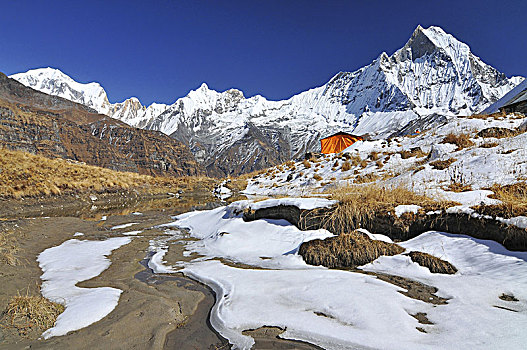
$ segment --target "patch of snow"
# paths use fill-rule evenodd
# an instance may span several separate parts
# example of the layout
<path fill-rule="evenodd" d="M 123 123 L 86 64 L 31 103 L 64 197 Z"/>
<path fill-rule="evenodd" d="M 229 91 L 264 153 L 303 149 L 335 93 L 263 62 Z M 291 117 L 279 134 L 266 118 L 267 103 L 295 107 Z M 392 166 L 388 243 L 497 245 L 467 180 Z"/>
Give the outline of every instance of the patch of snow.
<path fill-rule="evenodd" d="M 84 233 L 80 232 L 75 232 L 73 236 L 75 237 L 80 236 L 84 236 Z"/>
<path fill-rule="evenodd" d="M 497 220 L 509 225 L 513 225 L 523 229 L 526 229 L 527 227 L 527 217 L 525 216 L 517 216 L 519 217 L 515 217 L 507 219 L 499 217 L 496 217 L 496 221 Z"/>
<path fill-rule="evenodd" d="M 122 233 L 123 235 L 134 236 L 139 234 L 143 232 L 142 230 L 136 230 L 138 231 L 134 231 L 124 232 Z"/>
<path fill-rule="evenodd" d="M 334 200 L 330 200 L 323 198 L 281 198 L 277 199 L 269 199 L 262 201 L 256 202 L 249 205 L 251 209 L 255 210 L 277 206 L 282 205 L 286 205 L 295 206 L 303 210 L 309 210 L 317 208 L 327 208 L 334 205 L 338 202 Z"/>
<path fill-rule="evenodd" d="M 88 280 L 97 276 L 109 267 L 111 263 L 106 257 L 114 250 L 130 242 L 131 238 L 121 237 L 107 239 L 103 241 L 94 241 L 71 239 L 58 246 L 47 249 L 40 254 L 37 260 L 43 273 L 41 277 L 43 281 L 41 289 L 42 295 L 50 300 L 65 305 L 65 311 L 59 315 L 54 326 L 41 335 L 46 339 L 55 336 L 60 336 L 72 331 L 80 329 L 100 320 L 112 311 L 116 307 L 122 290 L 108 287 L 92 288 L 82 288 L 75 286 L 79 282 Z"/>
<path fill-rule="evenodd" d="M 112 227 L 111 230 L 115 230 L 125 228 L 138 224 L 139 223 L 128 223 L 124 224 L 118 225 Z"/>
<path fill-rule="evenodd" d="M 399 206 L 395 207 L 395 215 L 398 217 L 405 213 L 412 213 L 417 214 L 418 210 L 421 209 L 421 206 L 415 205 L 397 205 Z"/>
<path fill-rule="evenodd" d="M 446 213 L 451 214 L 466 214 L 470 215 L 474 213 L 474 210 L 469 207 L 470 206 L 463 205 L 460 205 L 456 206 L 450 207 L 446 209 Z"/>

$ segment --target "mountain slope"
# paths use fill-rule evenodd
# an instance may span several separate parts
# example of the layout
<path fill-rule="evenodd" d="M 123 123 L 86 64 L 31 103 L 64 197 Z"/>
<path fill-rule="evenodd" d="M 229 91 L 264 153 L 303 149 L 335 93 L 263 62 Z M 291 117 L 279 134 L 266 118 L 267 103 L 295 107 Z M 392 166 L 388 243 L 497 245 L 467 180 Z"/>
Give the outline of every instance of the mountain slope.
<path fill-rule="evenodd" d="M 27 87 L 0 73 L 0 146 L 14 150 L 19 150 L 52 158 L 64 158 L 121 171 L 128 171 L 151 175 L 179 176 L 200 174 L 202 169 L 185 145 L 159 132 L 133 128 L 122 122 L 97 113 L 92 109 L 56 96 L 51 96 Z"/>
<path fill-rule="evenodd" d="M 221 93 L 210 89 L 205 84 L 170 105 L 154 104 L 148 107 L 142 106 L 138 100 L 133 98 L 108 107 L 101 92 L 93 84 L 86 84 L 86 94 L 77 95 L 70 92 L 80 90 L 79 85 L 70 85 L 68 79 L 57 80 L 59 74 L 46 69 L 17 74 L 12 77 L 38 89 L 45 89 L 97 108 L 101 112 L 141 128 L 160 131 L 188 145 L 198 160 L 207 167 L 209 174 L 223 175 L 255 170 L 289 159 L 301 156 L 305 151 L 318 149 L 320 137 L 338 131 L 365 134 L 378 138 L 413 132 L 412 128 L 425 128 L 432 123 L 439 123 L 447 117 L 459 115 L 469 115 L 482 110 L 505 94 L 521 81 L 518 77 L 510 79 L 472 54 L 469 47 L 438 27 L 423 28 L 418 26 L 406 44 L 392 55 L 383 53 L 369 65 L 354 72 L 340 72 L 323 86 L 306 91 L 282 101 L 269 101 L 261 96 L 245 98 L 240 90 L 232 89 Z"/>

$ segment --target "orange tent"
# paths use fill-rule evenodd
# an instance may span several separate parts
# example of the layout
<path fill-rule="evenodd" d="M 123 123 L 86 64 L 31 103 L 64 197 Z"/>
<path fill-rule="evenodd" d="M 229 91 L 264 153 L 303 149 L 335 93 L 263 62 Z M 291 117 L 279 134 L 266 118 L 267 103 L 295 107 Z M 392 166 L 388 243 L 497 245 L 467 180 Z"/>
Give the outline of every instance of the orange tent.
<path fill-rule="evenodd" d="M 364 139 L 359 136 L 352 135 L 344 132 L 340 132 L 325 138 L 321 139 L 321 152 L 325 154 L 338 153 L 342 151 L 357 141 Z"/>

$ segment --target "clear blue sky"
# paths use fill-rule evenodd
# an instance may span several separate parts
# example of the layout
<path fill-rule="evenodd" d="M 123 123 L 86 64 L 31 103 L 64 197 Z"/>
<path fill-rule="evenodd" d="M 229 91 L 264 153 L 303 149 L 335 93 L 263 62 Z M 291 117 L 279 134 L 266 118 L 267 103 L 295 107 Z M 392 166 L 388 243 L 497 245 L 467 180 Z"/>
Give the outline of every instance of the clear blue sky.
<path fill-rule="evenodd" d="M 229 0 L 153 1 L 97 1 L 53 1 L 1 0 L 0 21 L 1 39 L 0 50 L 0 70 L 8 75 L 34 68 L 50 66 L 58 68 L 79 82 L 98 81 L 106 90 L 112 103 L 136 95 L 144 105 L 156 102 L 171 103 L 205 81 L 211 88 L 222 91 L 232 87 L 239 88 L 248 96 L 260 94 L 270 99 L 284 99 L 306 89 L 324 84 L 338 71 L 353 71 L 369 63 L 383 51 L 391 54 L 406 42 L 417 25 L 437 25 L 470 45 L 475 54 L 507 75 L 527 75 L 527 1 L 448 1 L 343 1 Z"/>

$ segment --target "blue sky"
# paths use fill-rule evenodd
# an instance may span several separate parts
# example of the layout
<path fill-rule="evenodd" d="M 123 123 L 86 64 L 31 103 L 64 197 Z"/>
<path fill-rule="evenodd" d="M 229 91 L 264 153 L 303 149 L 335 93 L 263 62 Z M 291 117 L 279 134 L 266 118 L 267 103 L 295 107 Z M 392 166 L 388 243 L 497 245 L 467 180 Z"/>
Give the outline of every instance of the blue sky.
<path fill-rule="evenodd" d="M 51 66 L 60 69 L 79 82 L 98 81 L 106 90 L 112 103 L 136 95 L 144 105 L 156 102 L 170 103 L 206 82 L 211 88 L 222 91 L 234 87 L 242 90 L 246 96 L 260 94 L 270 99 L 284 99 L 304 90 L 324 84 L 337 72 L 355 70 L 369 63 L 383 51 L 391 54 L 406 42 L 417 25 L 437 25 L 470 45 L 475 54 L 507 75 L 527 75 L 527 20 L 527 1 L 345 1 L 276 1 L 272 0 L 216 1 L 110 1 L 53 1 L 1 0 L 0 27 L 2 42 L 0 46 L 0 70 L 8 75 L 34 68 Z"/>

